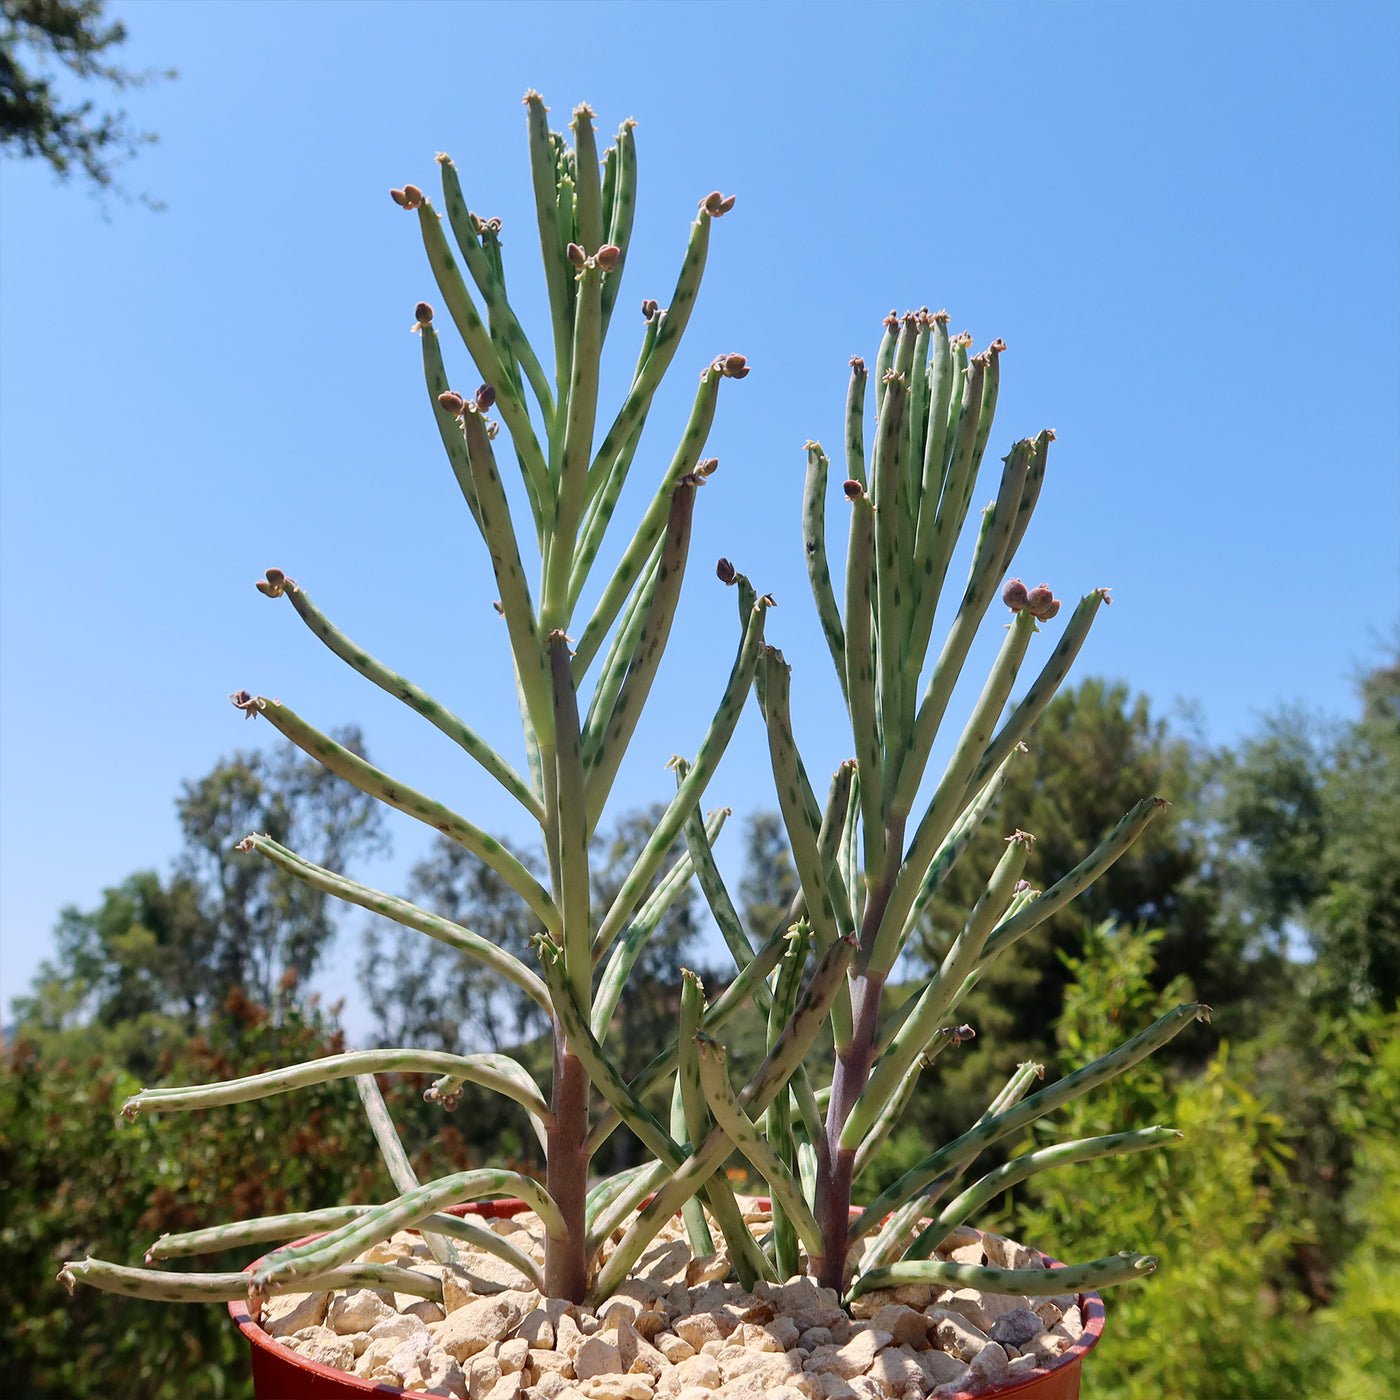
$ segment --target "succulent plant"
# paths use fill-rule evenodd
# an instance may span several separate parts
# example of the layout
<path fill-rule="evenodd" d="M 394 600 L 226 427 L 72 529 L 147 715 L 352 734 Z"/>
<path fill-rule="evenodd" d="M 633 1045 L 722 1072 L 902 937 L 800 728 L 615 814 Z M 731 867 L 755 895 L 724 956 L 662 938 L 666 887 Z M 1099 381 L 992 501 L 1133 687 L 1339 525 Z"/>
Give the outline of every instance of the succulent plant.
<path fill-rule="evenodd" d="M 674 764 L 677 790 L 609 907 L 593 907 L 589 847 L 665 652 L 686 567 L 697 493 L 719 464 L 702 456 L 723 381 L 750 373 L 744 355 L 722 354 L 705 364 L 675 455 L 587 618 L 576 614 L 662 380 L 675 358 L 700 286 L 712 225 L 735 201 L 716 192 L 701 200 L 669 306 L 645 299 L 641 352 L 625 399 L 599 435 L 599 365 L 630 248 L 637 170 L 632 121 L 599 159 L 591 110 L 574 111 L 571 149 L 534 92 L 526 96 L 533 188 L 553 333 L 553 366 L 541 362 L 506 296 L 498 222 L 471 214 L 451 159 L 441 155 L 442 212 L 413 184 L 390 193 L 416 220 L 440 297 L 481 379 L 480 387 L 448 383 L 432 305 L 415 305 L 427 394 L 448 462 L 491 560 L 511 650 L 527 763 L 523 774 L 458 715 L 350 639 L 278 568 L 256 584 L 268 598 L 284 598 L 333 653 L 450 737 L 539 824 L 549 872 L 542 880 L 480 826 L 345 749 L 283 702 L 240 691 L 230 697 L 349 782 L 473 852 L 517 893 L 538 924 L 536 967 L 451 920 L 318 866 L 256 832 L 242 843 L 301 880 L 479 959 L 547 1013 L 553 1036 L 552 1083 L 542 1086 L 511 1056 L 390 1049 L 350 1052 L 218 1085 L 141 1091 L 124 1112 L 201 1110 L 353 1076 L 398 1196 L 377 1206 L 332 1207 L 162 1237 L 146 1263 L 325 1232 L 312 1244 L 274 1248 L 251 1274 L 199 1275 L 72 1260 L 60 1277 L 131 1295 L 193 1302 L 358 1284 L 432 1293 L 422 1275 L 354 1259 L 397 1230 L 416 1224 L 441 1263 L 464 1241 L 506 1258 L 547 1294 L 577 1301 L 610 1297 L 665 1221 L 680 1212 L 696 1254 L 713 1253 L 716 1226 L 740 1281 L 780 1280 L 806 1269 L 847 1296 L 912 1279 L 1031 1294 L 1050 1285 L 1029 1275 L 932 1259 L 942 1237 L 1010 1183 L 1065 1162 L 1151 1147 L 1177 1136 L 1159 1127 L 1045 1148 L 989 1172 L 939 1206 L 981 1152 L 1159 1047 L 1207 1008 L 1184 1005 L 1095 1063 L 1028 1095 L 1041 1067 L 1022 1066 L 973 1127 L 920 1162 L 857 1217 L 850 1193 L 933 1057 L 973 1032 L 951 1022 L 961 997 L 1020 938 L 1066 904 L 1125 851 L 1162 805 L 1149 797 L 1074 869 L 1040 893 L 1020 879 L 1033 838 L 1016 830 L 942 964 L 894 1014 L 883 1008 L 885 983 L 931 898 L 993 809 L 1008 764 L 1069 669 L 1108 591 L 1089 592 L 1021 701 L 1003 718 L 1023 657 L 1060 605 L 1048 587 L 1007 583 L 1008 635 L 940 779 L 909 833 L 930 754 L 970 648 L 1025 533 L 1044 478 L 1052 433 L 1014 443 L 981 526 L 963 599 L 921 692 L 935 613 L 992 430 L 1002 342 L 972 356 L 969 336 L 948 336 L 946 314 L 890 315 L 876 360 L 872 451 L 865 453 L 868 369 L 854 359 L 845 412 L 845 495 L 851 513 L 843 605 L 837 604 L 825 539 L 829 460 L 809 442 L 803 518 L 806 560 L 817 611 L 847 703 L 855 749 L 820 802 L 792 737 L 789 666 L 763 635 L 771 600 L 724 558 L 716 574 L 737 592 L 740 626 L 732 667 L 699 750 Z M 776 788 L 801 888 L 775 928 L 745 929 L 726 890 L 712 850 L 725 813 L 702 814 L 701 802 L 752 690 L 766 728 Z M 435 1076 L 427 1096 L 450 1107 L 466 1082 L 509 1096 L 526 1115 L 545 1152 L 544 1182 L 507 1170 L 471 1170 L 420 1184 L 403 1150 L 373 1077 L 382 1071 Z M 710 1001 L 696 975 L 683 974 L 676 1038 L 629 1082 L 607 1042 L 619 995 L 660 916 L 695 879 L 737 964 L 734 979 Z M 548 1231 L 543 1268 L 503 1237 L 443 1210 L 500 1193 L 523 1197 Z M 732 1083 L 721 1036 L 735 1010 L 752 1003 L 767 1020 L 766 1058 L 740 1088 Z M 773 1227 L 760 1239 L 745 1221 L 723 1168 L 737 1148 L 769 1186 Z M 1054 1293 L 1141 1277 L 1155 1261 L 1131 1253 L 1054 1272 Z M 643 1165 L 595 1179 L 599 1150 L 624 1122 L 651 1156 Z M 513 514 L 497 463 L 502 423 L 521 474 L 528 520 Z M 812 1083 L 808 1051 L 829 1022 L 837 1051 L 831 1085 Z M 647 1100 L 669 1085 L 672 1110 L 664 1122 Z"/>

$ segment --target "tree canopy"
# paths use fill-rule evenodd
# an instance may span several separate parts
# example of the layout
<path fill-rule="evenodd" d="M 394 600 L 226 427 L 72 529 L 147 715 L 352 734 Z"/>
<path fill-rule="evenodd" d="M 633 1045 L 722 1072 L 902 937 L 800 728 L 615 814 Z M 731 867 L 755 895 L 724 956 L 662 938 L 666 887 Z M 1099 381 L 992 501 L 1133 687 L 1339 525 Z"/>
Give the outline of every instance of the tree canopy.
<path fill-rule="evenodd" d="M 127 41 L 127 29 L 120 21 L 104 22 L 105 0 L 0 0 L 0 153 L 45 160 L 61 180 L 80 169 L 99 190 L 116 189 L 114 167 L 157 138 L 154 133 L 132 130 L 124 110 L 98 111 L 93 100 L 68 102 L 53 67 L 55 61 L 81 82 L 104 84 L 118 92 L 144 85 L 159 77 L 175 77 L 174 71 L 134 71 L 111 61 L 111 52 Z"/>

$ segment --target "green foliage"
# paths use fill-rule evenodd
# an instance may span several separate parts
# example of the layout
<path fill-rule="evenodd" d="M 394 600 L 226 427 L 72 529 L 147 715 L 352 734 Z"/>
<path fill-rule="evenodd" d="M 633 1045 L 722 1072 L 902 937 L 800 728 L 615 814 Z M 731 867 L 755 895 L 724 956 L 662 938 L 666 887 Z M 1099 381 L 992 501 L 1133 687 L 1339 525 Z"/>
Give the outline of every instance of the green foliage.
<path fill-rule="evenodd" d="M 62 1260 L 90 1254 L 133 1264 L 159 1234 L 292 1210 L 383 1199 L 393 1193 L 351 1081 L 341 1081 L 249 1103 L 200 1112 L 145 1116 L 127 1124 L 118 1115 L 123 1102 L 142 1082 L 100 1059 L 81 1064 L 40 1055 L 33 1043 L 19 1042 L 8 1056 L 0 1084 L 0 1244 L 7 1266 L 0 1274 L 0 1332 L 8 1338 L 6 1394 L 20 1400 L 172 1400 L 189 1396 L 251 1397 L 247 1350 L 221 1305 L 171 1306 L 80 1289 L 70 1298 L 55 1279 Z M 279 1023 L 236 994 L 203 1034 L 166 1053 L 153 1082 L 177 1084 L 212 1082 L 338 1052 L 344 1047 L 334 1021 L 312 1009 L 287 1011 Z M 390 1081 L 380 1080 L 416 1168 L 424 1174 L 466 1169 L 483 1161 L 452 1122 L 471 1124 L 474 1145 L 496 1138 L 499 1163 L 511 1161 L 510 1143 L 527 1135 L 491 1095 L 467 1091 L 452 1120 L 421 1099 L 422 1080 Z M 239 1270 L 251 1259 L 247 1250 L 166 1265 L 171 1270 Z"/>
<path fill-rule="evenodd" d="M 1329 726 L 1294 710 L 1268 718 L 1264 733 L 1222 759 L 1221 821 L 1231 850 L 1232 889 L 1237 906 L 1261 928 L 1279 934 L 1294 926 L 1306 933 L 1315 957 L 1316 992 L 1336 1011 L 1373 1002 L 1392 1010 L 1400 999 L 1400 662 L 1372 670 L 1362 681 L 1363 714 L 1357 722 Z"/>
<path fill-rule="evenodd" d="M 152 133 L 131 131 L 124 111 L 96 114 L 92 100 L 66 105 L 48 68 L 55 59 L 79 80 L 109 84 L 118 91 L 143 85 L 158 77 L 175 77 L 174 70 L 135 72 L 104 60 L 108 52 L 124 43 L 128 34 L 122 22 L 103 23 L 105 0 L 0 0 L 0 150 L 46 161 L 60 178 L 67 179 L 76 166 L 101 190 L 114 187 L 113 165 L 158 138 Z"/>
<path fill-rule="evenodd" d="M 1395 1309 L 1396 1257 L 1387 1237 L 1362 1245 L 1342 1274 L 1343 1292 L 1336 1307 L 1309 1324 L 1306 1299 L 1289 1270 L 1299 1247 L 1309 1242 L 1313 1227 L 1291 1181 L 1293 1126 L 1257 1091 L 1262 1047 L 1226 1043 L 1201 1074 L 1172 1077 L 1150 1059 L 1073 1107 L 1053 1126 L 1056 1139 L 1108 1132 L 1151 1115 L 1187 1134 L 1184 1143 L 1165 1154 L 1103 1160 L 1034 1179 L 1018 1191 L 1001 1224 L 1063 1258 L 1106 1253 L 1127 1247 L 1153 1250 L 1163 1262 L 1150 1284 L 1114 1291 L 1105 1338 L 1085 1372 L 1085 1400 L 1155 1400 L 1165 1394 L 1267 1400 L 1284 1395 L 1342 1398 L 1385 1393 L 1371 1387 L 1395 1349 L 1390 1326 Z M 1340 1114 L 1369 1144 L 1370 1171 L 1358 1177 L 1355 1225 L 1373 1229 L 1394 1214 L 1396 1107 L 1400 1097 L 1400 1058 L 1380 1052 L 1379 1025 L 1366 1037 L 1323 1030 L 1316 1042 Z M 1156 1000 L 1149 981 L 1158 935 L 1102 928 L 1089 939 L 1084 958 L 1069 960 L 1078 982 L 1069 989 L 1057 1039 L 1067 1068 L 1118 1040 L 1122 1025 L 1152 1014 Z"/>
<path fill-rule="evenodd" d="M 1346 1202 L 1345 1231 L 1353 1250 L 1334 1278 L 1335 1302 L 1317 1316 L 1317 1352 L 1333 1371 L 1331 1388 L 1323 1393 L 1327 1400 L 1347 1400 L 1364 1395 L 1370 1400 L 1391 1400 L 1400 1395 L 1400 1014 L 1361 1013 L 1340 1022 L 1333 1031 L 1334 1053 L 1345 1068 L 1336 1085 L 1336 1115 L 1342 1128 L 1353 1135 L 1354 1167 Z"/>

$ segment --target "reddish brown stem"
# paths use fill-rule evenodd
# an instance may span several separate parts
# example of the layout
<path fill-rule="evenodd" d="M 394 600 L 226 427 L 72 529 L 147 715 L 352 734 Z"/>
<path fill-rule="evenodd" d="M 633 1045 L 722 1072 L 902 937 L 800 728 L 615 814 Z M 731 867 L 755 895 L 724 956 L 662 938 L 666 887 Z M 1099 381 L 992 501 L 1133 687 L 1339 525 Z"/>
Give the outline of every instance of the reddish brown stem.
<path fill-rule="evenodd" d="M 824 1173 L 820 1162 L 817 1196 L 820 1208 L 819 1220 L 825 1245 L 824 1259 L 814 1262 L 821 1286 L 842 1290 L 848 1244 L 848 1232 L 855 1149 L 842 1149 L 838 1144 L 849 1114 L 868 1080 L 877 1045 L 879 1010 L 885 976 L 866 972 L 852 979 L 853 1026 L 850 1044 L 836 1057 L 826 1125 L 829 1167 Z"/>
<path fill-rule="evenodd" d="M 584 1147 L 588 1129 L 588 1080 L 581 1061 L 569 1052 L 561 1031 L 556 1024 L 552 1106 L 552 1121 L 547 1134 L 546 1188 L 563 1216 L 565 1231 L 561 1237 L 546 1237 L 545 1280 L 547 1296 L 581 1303 L 585 1298 L 588 1279 L 588 1262 L 585 1250 L 585 1215 L 588 1157 Z"/>
<path fill-rule="evenodd" d="M 878 1042 L 880 1006 L 887 974 L 869 971 L 868 959 L 894 885 L 893 874 L 888 874 L 872 888 L 862 925 L 856 974 L 851 977 L 852 1031 L 848 1046 L 837 1049 L 826 1121 L 826 1151 L 819 1155 L 817 1185 L 818 1221 L 825 1245 L 823 1258 L 810 1261 L 821 1285 L 842 1292 L 849 1241 L 850 1205 L 856 1150 L 840 1148 L 840 1138 L 853 1107 L 868 1082 Z M 887 859 L 897 867 L 905 827 L 901 819 L 887 830 Z"/>

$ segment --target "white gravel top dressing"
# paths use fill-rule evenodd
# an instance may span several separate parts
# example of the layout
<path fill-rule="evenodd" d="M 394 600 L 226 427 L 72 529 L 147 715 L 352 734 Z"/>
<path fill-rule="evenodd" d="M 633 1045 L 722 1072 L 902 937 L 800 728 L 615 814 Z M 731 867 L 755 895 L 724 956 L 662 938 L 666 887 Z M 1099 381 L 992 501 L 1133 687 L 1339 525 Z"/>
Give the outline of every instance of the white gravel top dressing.
<path fill-rule="evenodd" d="M 361 1261 L 396 1264 L 442 1280 L 442 1302 L 370 1289 L 279 1296 L 268 1302 L 261 1324 L 272 1337 L 310 1360 L 415 1394 L 457 1397 L 461 1400 L 919 1400 L 980 1392 L 1052 1367 L 1084 1329 L 1076 1296 L 1016 1297 L 919 1284 L 865 1293 L 845 1312 L 835 1293 L 802 1276 L 778 1286 L 761 1281 L 749 1292 L 731 1281 L 727 1252 L 694 1259 L 678 1219 L 663 1230 L 622 1289 L 596 1310 L 544 1297 L 505 1260 L 460 1246 L 458 1266 L 437 1265 L 419 1235 L 407 1230 L 363 1253 Z M 961 1228 L 944 1240 L 935 1257 L 960 1263 L 1031 1269 L 1043 1264 L 1039 1253 L 1002 1237 Z M 543 1231 L 536 1215 L 482 1222 L 541 1262 Z M 745 1220 L 761 1226 L 769 1216 L 749 1208 Z"/>

